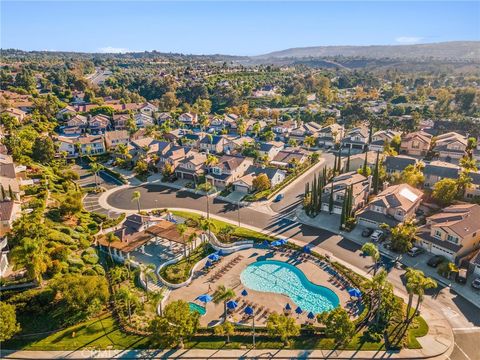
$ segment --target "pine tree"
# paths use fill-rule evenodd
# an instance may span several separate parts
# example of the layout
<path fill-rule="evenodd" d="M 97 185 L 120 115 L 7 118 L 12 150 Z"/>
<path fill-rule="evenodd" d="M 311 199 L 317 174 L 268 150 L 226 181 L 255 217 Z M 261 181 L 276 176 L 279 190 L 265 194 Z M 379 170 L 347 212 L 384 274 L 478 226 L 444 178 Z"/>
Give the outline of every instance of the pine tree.
<path fill-rule="evenodd" d="M 337 154 L 335 154 L 334 163 L 333 171 L 334 175 L 336 174 L 337 170 Z"/>
<path fill-rule="evenodd" d="M 375 167 L 373 175 L 373 190 L 374 194 L 377 194 L 379 190 L 379 165 L 380 167 L 379 160 L 379 153 L 377 150 L 377 155 L 376 160 Z"/>
<path fill-rule="evenodd" d="M 312 184 L 312 188 L 311 205 L 312 203 L 311 209 L 312 207 L 312 213 L 314 214 L 316 213 L 317 205 L 317 190 L 318 192 L 317 186 L 317 182 L 316 175 L 315 173 L 314 178 Z"/>
<path fill-rule="evenodd" d="M 333 183 L 332 181 L 330 194 L 329 201 L 329 213 L 332 214 L 333 210 L 334 203 L 333 194 L 334 193 L 333 188 Z"/>
<path fill-rule="evenodd" d="M 1 189 L 1 194 L 2 198 L 1 199 L 2 201 L 5 200 L 6 196 L 6 193 L 4 188 L 3 185 L 0 185 Z"/>
<path fill-rule="evenodd" d="M 321 201 L 323 190 L 323 179 L 320 175 L 318 178 L 317 189 L 317 207 L 316 212 L 319 213 L 321 212 Z"/>
<path fill-rule="evenodd" d="M 346 172 L 350 172 L 350 164 L 351 152 L 351 148 L 349 148 L 349 149 L 346 165 Z"/>
<path fill-rule="evenodd" d="M 368 169 L 368 162 L 367 155 L 368 157 L 368 152 L 369 151 L 365 152 L 365 156 L 364 163 L 362 167 L 362 175 L 367 176 L 368 172 L 367 167 Z"/>
<path fill-rule="evenodd" d="M 11 201 L 16 200 L 15 197 L 15 196 L 11 187 L 11 185 L 9 185 L 9 194 L 11 200 L 13 200 Z"/>

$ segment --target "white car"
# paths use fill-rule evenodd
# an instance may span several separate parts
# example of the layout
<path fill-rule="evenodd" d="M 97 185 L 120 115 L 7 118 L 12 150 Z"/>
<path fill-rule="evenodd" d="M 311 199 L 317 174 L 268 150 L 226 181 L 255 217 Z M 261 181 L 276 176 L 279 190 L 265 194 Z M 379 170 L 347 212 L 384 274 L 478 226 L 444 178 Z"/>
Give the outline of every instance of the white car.
<path fill-rule="evenodd" d="M 379 230 L 375 230 L 371 236 L 370 238 L 373 242 L 377 242 L 381 240 L 382 239 L 384 235 L 383 231 Z"/>

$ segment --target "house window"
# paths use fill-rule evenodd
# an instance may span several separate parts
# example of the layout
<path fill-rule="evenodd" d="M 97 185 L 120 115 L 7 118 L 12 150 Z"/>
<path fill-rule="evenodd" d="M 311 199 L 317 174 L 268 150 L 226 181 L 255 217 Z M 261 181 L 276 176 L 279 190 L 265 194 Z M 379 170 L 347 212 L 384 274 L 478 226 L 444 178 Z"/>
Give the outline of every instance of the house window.
<path fill-rule="evenodd" d="M 441 231 L 437 230 L 436 229 L 434 236 L 436 238 L 441 239 Z"/>
<path fill-rule="evenodd" d="M 453 235 L 448 235 L 447 237 L 447 241 L 457 244 L 458 244 L 458 237 L 452 236 Z"/>

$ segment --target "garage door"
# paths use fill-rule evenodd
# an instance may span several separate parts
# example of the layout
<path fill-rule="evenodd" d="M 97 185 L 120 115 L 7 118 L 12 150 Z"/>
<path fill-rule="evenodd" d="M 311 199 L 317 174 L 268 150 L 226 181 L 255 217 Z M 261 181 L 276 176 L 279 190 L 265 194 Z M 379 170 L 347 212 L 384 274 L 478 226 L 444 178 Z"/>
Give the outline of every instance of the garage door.
<path fill-rule="evenodd" d="M 241 192 L 244 193 L 248 193 L 249 190 L 248 187 L 239 185 L 235 185 L 235 191 Z"/>
<path fill-rule="evenodd" d="M 362 218 L 358 218 L 358 224 L 362 226 L 375 229 L 379 227 L 379 225 L 377 222 L 367 219 Z"/>

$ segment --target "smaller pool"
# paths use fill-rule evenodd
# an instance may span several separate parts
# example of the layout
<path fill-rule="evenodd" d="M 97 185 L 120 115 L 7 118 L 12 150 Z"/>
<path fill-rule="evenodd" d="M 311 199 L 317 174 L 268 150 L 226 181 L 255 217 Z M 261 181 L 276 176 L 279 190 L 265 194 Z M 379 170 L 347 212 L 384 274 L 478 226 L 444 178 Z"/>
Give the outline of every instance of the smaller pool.
<path fill-rule="evenodd" d="M 189 302 L 190 311 L 194 312 L 198 312 L 201 316 L 204 316 L 206 313 L 206 309 L 202 306 L 198 304 L 193 302 Z"/>

